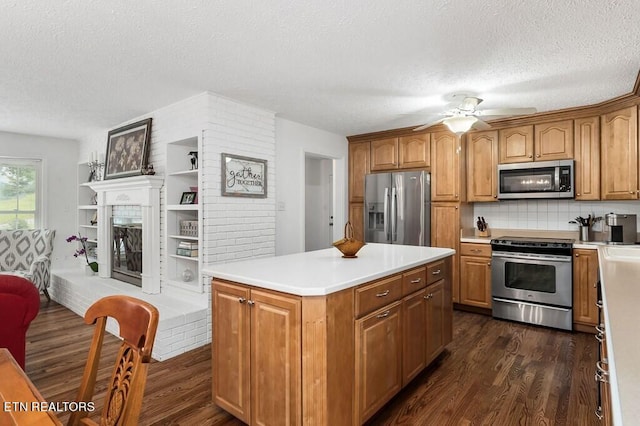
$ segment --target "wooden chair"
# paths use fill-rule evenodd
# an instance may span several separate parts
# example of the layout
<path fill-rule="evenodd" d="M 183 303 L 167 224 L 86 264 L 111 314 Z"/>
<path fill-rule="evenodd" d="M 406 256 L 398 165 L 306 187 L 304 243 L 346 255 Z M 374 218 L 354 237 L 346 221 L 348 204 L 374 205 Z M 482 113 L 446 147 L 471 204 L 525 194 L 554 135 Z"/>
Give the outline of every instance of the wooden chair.
<path fill-rule="evenodd" d="M 92 401 L 107 319 L 109 317 L 116 319 L 120 328 L 119 333 L 123 341 L 118 354 L 113 372 L 108 386 L 100 424 L 115 425 L 137 425 L 146 382 L 148 364 L 150 360 L 159 318 L 159 312 L 153 305 L 129 296 L 117 295 L 102 298 L 93 304 L 87 311 L 84 318 L 87 324 L 96 324 L 95 330 L 77 399 L 78 402 L 88 402 Z M 89 413 L 85 411 L 76 411 L 71 414 L 68 425 L 98 425 L 87 417 Z"/>

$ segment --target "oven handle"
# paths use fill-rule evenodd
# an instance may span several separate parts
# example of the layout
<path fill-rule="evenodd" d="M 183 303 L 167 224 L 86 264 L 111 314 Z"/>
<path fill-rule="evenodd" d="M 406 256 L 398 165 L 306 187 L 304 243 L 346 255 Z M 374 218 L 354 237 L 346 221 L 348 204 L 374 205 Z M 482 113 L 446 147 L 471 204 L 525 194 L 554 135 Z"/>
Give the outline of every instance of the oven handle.
<path fill-rule="evenodd" d="M 506 252 L 493 252 L 492 257 L 497 258 L 506 258 L 526 260 L 540 261 L 551 262 L 564 262 L 571 263 L 572 261 L 571 256 L 555 256 L 549 255 L 546 257 L 527 254 L 523 255 L 514 254 Z"/>
<path fill-rule="evenodd" d="M 559 311 L 567 312 L 571 310 L 570 308 L 563 308 L 546 305 L 536 304 L 537 303 L 532 303 L 516 300 L 512 300 L 499 298 L 497 297 L 493 297 L 493 300 L 500 302 L 514 304 L 520 304 L 534 307 L 538 307 L 542 306 L 546 309 L 558 310 Z"/>

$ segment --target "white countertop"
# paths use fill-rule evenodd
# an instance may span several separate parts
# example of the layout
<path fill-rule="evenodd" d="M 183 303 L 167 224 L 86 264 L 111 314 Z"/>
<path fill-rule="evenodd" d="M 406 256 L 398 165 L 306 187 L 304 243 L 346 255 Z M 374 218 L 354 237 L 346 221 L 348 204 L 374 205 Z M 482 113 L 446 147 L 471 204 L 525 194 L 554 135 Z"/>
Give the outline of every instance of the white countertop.
<path fill-rule="evenodd" d="M 202 273 L 212 277 L 302 296 L 319 296 L 333 293 L 414 267 L 453 255 L 455 250 L 444 248 L 410 246 L 368 243 L 357 253 L 358 258 L 347 259 L 335 248 L 288 255 L 254 259 L 222 264 L 208 264 L 203 266 Z"/>
<path fill-rule="evenodd" d="M 609 376 L 611 391 L 613 423 L 617 425 L 636 425 L 640 417 L 640 356 L 640 334 L 637 327 L 640 322 L 640 246 L 619 246 L 601 245 L 598 249 L 599 265 L 602 287 L 608 360 Z"/>

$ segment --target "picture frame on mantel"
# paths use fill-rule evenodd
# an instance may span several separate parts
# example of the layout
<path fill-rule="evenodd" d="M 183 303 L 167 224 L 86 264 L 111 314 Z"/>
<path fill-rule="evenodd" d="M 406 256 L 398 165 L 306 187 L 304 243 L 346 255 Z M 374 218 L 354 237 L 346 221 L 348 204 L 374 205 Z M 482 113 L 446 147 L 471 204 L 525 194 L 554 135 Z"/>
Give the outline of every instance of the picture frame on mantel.
<path fill-rule="evenodd" d="M 261 198 L 267 198 L 267 160 L 241 156 L 233 154 L 221 153 L 222 174 L 222 196 Z"/>
<path fill-rule="evenodd" d="M 108 135 L 107 148 L 105 159 L 104 179 L 113 179 L 140 175 L 147 167 L 152 119 L 150 118 L 109 131 Z"/>

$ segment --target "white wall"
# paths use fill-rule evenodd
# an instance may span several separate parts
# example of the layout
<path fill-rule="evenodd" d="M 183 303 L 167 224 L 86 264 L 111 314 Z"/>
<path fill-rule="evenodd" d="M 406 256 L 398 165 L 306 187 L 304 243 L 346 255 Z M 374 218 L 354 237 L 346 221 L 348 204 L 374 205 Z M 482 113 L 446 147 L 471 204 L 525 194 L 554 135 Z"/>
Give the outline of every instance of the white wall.
<path fill-rule="evenodd" d="M 277 201 L 276 206 L 276 254 L 281 255 L 305 251 L 305 154 L 335 159 L 334 178 L 334 241 L 343 236 L 343 226 L 348 217 L 347 188 L 348 144 L 346 137 L 276 117 L 276 158 L 278 166 L 276 172 Z"/>
<path fill-rule="evenodd" d="M 56 230 L 52 262 L 52 268 L 60 267 L 74 260 L 73 255 L 75 245 L 68 244 L 65 240 L 68 236 L 77 233 L 77 206 L 76 159 L 78 148 L 78 141 L 31 135 L 4 132 L 0 132 L 0 155 L 11 157 L 36 158 L 43 160 L 44 209 L 45 213 L 44 226 Z"/>

